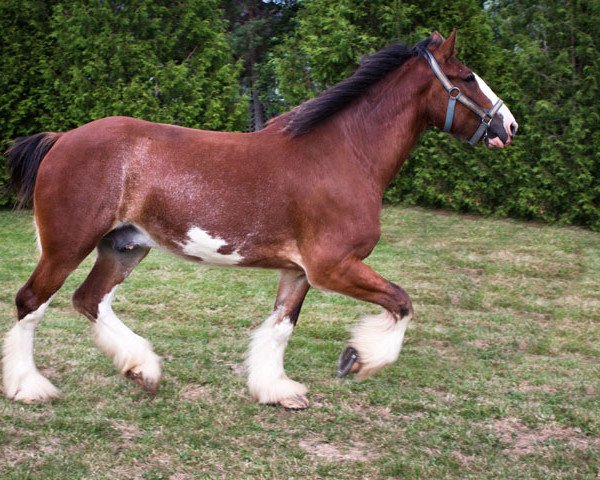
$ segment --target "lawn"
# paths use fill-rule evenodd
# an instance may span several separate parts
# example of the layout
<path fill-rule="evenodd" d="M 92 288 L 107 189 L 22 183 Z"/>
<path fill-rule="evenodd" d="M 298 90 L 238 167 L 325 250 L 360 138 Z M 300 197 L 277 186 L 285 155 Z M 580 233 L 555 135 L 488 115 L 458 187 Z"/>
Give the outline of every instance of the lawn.
<path fill-rule="evenodd" d="M 365 313 L 378 312 L 378 307 L 314 290 L 309 293 L 286 355 L 287 374 L 309 386 L 310 409 L 296 412 L 254 403 L 245 389 L 243 361 L 250 331 L 261 323 L 273 306 L 278 274 L 271 271 L 203 268 L 154 250 L 119 290 L 113 307 L 123 321 L 150 341 L 164 360 L 164 378 L 157 397 L 152 398 L 115 372 L 110 361 L 92 345 L 87 320 L 75 313 L 69 298 L 92 266 L 90 258 L 66 281 L 37 332 L 36 359 L 41 371 L 64 393 L 62 399 L 46 405 L 21 405 L 0 398 L 0 478 L 186 479 L 199 478 L 315 478 L 596 479 L 600 478 L 600 235 L 589 231 L 396 207 L 383 210 L 383 237 L 367 263 L 411 293 L 416 312 L 398 362 L 369 380 L 335 379 L 336 359 L 347 341 L 349 328 Z M 37 255 L 30 212 L 0 212 L 0 330 L 3 335 L 14 323 L 13 297 L 33 269 Z"/>

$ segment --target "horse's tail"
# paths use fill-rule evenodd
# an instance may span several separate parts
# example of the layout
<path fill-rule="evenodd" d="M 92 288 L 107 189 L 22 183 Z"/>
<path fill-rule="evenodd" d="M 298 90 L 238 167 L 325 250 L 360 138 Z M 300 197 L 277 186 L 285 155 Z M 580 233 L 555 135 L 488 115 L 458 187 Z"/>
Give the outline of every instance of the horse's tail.
<path fill-rule="evenodd" d="M 28 204 L 32 199 L 38 170 L 43 159 L 58 139 L 63 134 L 55 132 L 44 132 L 25 137 L 20 137 L 15 140 L 12 145 L 5 153 L 10 181 L 10 186 L 16 190 L 17 194 L 17 208 L 20 208 Z"/>

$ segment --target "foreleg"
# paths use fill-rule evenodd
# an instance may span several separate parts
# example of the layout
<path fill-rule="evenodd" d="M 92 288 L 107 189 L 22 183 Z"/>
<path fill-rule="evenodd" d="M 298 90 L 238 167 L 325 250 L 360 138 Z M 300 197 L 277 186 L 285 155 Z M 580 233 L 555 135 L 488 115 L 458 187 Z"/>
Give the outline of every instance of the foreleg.
<path fill-rule="evenodd" d="M 309 285 L 303 272 L 287 270 L 282 272 L 276 301 L 273 312 L 261 326 L 253 332 L 249 351 L 246 362 L 248 373 L 248 386 L 251 393 L 260 403 L 278 403 L 286 408 L 295 409 L 300 409 L 308 407 L 308 401 L 305 396 L 307 389 L 304 385 L 288 378 L 284 369 L 284 352 L 298 318 L 303 301 L 309 289 Z"/>

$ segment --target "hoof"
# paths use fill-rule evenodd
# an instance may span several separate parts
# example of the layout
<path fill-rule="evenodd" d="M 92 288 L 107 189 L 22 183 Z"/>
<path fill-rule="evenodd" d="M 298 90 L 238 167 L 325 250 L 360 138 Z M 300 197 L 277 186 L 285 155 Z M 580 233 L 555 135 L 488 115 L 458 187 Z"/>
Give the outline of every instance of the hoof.
<path fill-rule="evenodd" d="M 36 371 L 25 377 L 18 386 L 12 389 L 5 387 L 5 393 L 8 398 L 12 400 L 28 404 L 39 403 L 46 403 L 51 401 L 60 397 L 60 392 L 52 383 Z"/>
<path fill-rule="evenodd" d="M 348 346 L 342 353 L 339 358 L 338 362 L 337 377 L 340 378 L 347 376 L 350 373 L 354 373 L 358 372 L 361 368 L 361 364 L 358 360 L 358 353 L 354 347 Z"/>
<path fill-rule="evenodd" d="M 125 377 L 129 379 L 146 391 L 153 396 L 157 394 L 159 383 L 160 382 L 153 380 L 144 377 L 141 371 L 136 371 L 135 369 L 131 369 L 125 373 Z"/>
<path fill-rule="evenodd" d="M 307 398 L 303 395 L 294 395 L 296 396 L 286 398 L 279 401 L 279 404 L 286 409 L 291 410 L 300 410 L 305 409 L 309 407 L 309 402 Z"/>

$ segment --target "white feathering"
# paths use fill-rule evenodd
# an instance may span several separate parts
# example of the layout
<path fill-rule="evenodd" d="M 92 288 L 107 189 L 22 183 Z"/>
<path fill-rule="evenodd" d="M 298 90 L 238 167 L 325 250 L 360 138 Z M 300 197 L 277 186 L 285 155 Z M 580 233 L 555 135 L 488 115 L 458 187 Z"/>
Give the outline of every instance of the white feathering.
<path fill-rule="evenodd" d="M 284 370 L 284 352 L 294 328 L 288 316 L 281 319 L 276 310 L 263 324 L 252 333 L 250 346 L 246 362 L 248 373 L 248 387 L 252 395 L 261 403 L 276 403 L 284 399 L 306 394 L 307 387 L 288 378 Z"/>
<path fill-rule="evenodd" d="M 389 311 L 386 310 L 379 315 L 370 315 L 363 318 L 360 323 L 352 329 L 352 337 L 349 344 L 358 351 L 358 360 L 362 366 L 357 374 L 357 378 L 365 378 L 377 372 L 386 366 L 396 361 L 401 349 L 405 332 L 412 317 L 408 316 L 398 321 Z"/>
<path fill-rule="evenodd" d="M 59 396 L 59 390 L 36 369 L 33 355 L 35 331 L 52 299 L 51 297 L 48 301 L 16 323 L 12 329 L 6 334 L 3 349 L 3 384 L 4 394 L 7 398 L 27 403 L 48 401 Z"/>
<path fill-rule="evenodd" d="M 116 287 L 111 292 L 105 295 L 98 307 L 98 318 L 92 323 L 93 339 L 98 348 L 111 358 L 115 366 L 120 373 L 124 374 L 130 371 L 141 376 L 150 383 L 156 384 L 160 381 L 161 372 L 160 357 L 153 352 L 151 345 L 147 340 L 131 331 L 114 313 L 111 306 Z"/>

